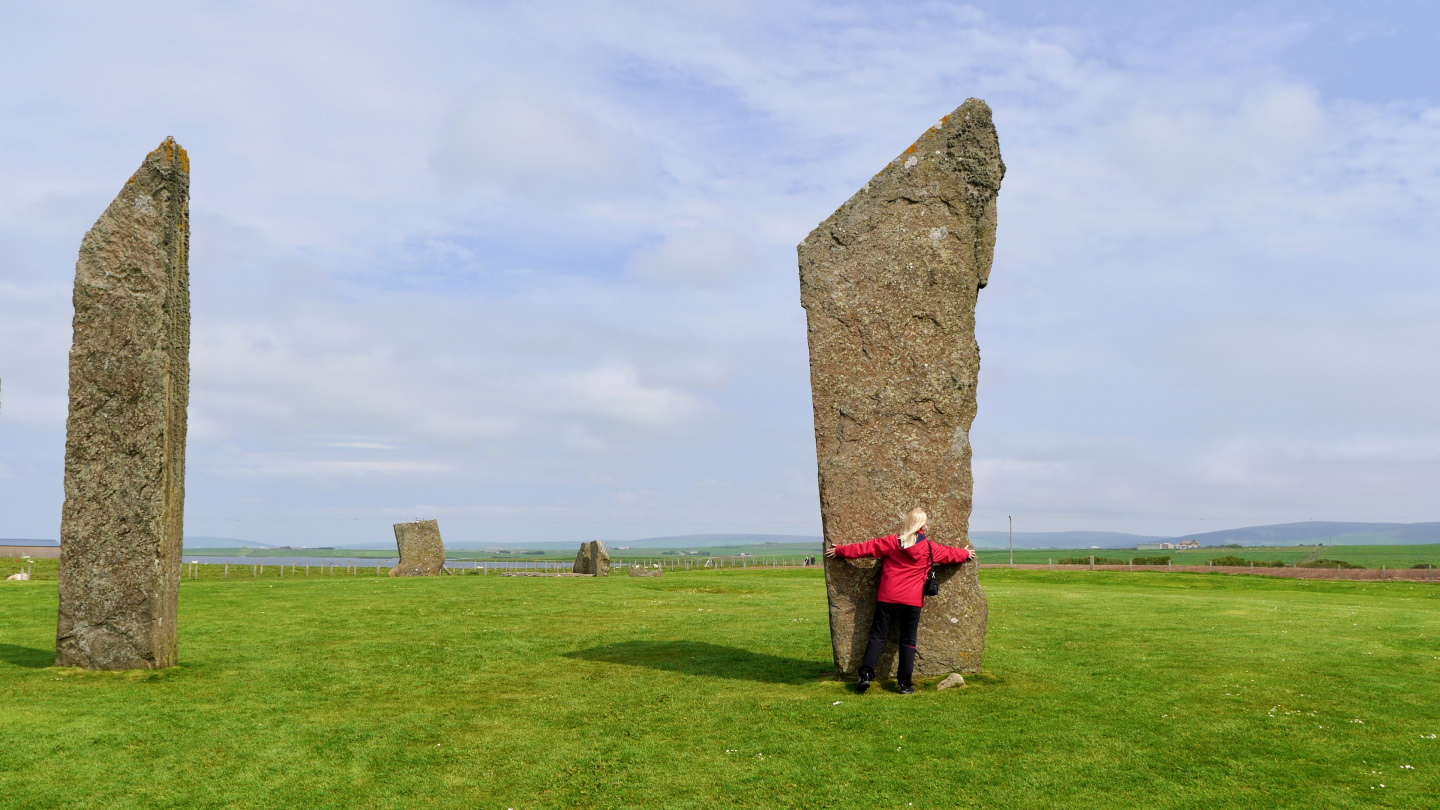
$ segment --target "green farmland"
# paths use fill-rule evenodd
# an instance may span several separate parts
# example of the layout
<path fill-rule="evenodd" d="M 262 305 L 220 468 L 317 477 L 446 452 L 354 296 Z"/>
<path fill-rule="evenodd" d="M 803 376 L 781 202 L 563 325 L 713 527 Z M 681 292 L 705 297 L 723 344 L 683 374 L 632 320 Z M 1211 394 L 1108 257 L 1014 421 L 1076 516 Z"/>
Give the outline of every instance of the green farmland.
<path fill-rule="evenodd" d="M 1016 549 L 1013 560 L 1018 564 L 1044 564 L 1049 561 L 1090 556 L 1127 560 L 1136 557 L 1169 556 L 1175 565 L 1204 565 L 1211 560 L 1230 554 L 1257 563 L 1276 560 L 1291 564 L 1316 559 L 1339 560 L 1366 568 L 1409 568 L 1415 565 L 1430 564 L 1440 568 L 1440 544 L 1416 545 L 1289 546 L 1269 548 L 1257 547 L 1228 548 L 1216 547 L 1181 551 L 1166 550 L 1094 549 Z M 981 562 L 987 564 L 1002 564 L 1010 561 L 1009 550 L 979 549 L 978 555 Z"/>
<path fill-rule="evenodd" d="M 394 580 L 373 573 L 221 579 L 210 567 L 180 589 L 181 666 L 164 672 L 94 673 L 52 668 L 56 601 L 53 561 L 36 561 L 36 582 L 0 582 L 0 723 L 6 739 L 0 788 L 5 807 L 906 808 L 1427 807 L 1440 790 L 1440 585 L 1311 581 L 1213 575 L 985 570 L 991 614 L 985 672 L 967 689 L 902 696 L 882 687 L 860 697 L 832 678 L 822 576 L 813 569 L 676 572 L 661 578 L 558 579 L 475 576 Z"/>
<path fill-rule="evenodd" d="M 803 556 L 819 555 L 822 546 L 817 543 L 773 543 L 715 546 L 679 549 L 647 548 L 606 548 L 613 561 L 663 560 L 670 564 L 685 560 L 698 561 L 701 565 L 707 557 L 749 556 L 798 562 Z M 272 548 L 190 548 L 183 551 L 187 560 L 209 557 L 326 558 L 340 560 L 395 559 L 396 549 Z M 575 547 L 562 550 L 538 550 L 512 549 L 503 551 L 455 549 L 447 549 L 447 558 L 455 560 L 504 562 L 525 561 L 569 561 L 575 558 Z"/>

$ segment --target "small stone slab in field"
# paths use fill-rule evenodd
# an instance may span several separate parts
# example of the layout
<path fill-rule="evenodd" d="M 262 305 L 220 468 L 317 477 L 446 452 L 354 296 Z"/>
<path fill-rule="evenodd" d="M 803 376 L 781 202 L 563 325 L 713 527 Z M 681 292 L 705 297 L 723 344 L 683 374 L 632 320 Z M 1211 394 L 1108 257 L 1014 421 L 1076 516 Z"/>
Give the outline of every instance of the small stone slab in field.
<path fill-rule="evenodd" d="M 966 684 L 963 677 L 960 673 L 953 673 L 944 679 L 937 685 L 937 689 L 942 690 L 953 688 L 966 688 Z"/>

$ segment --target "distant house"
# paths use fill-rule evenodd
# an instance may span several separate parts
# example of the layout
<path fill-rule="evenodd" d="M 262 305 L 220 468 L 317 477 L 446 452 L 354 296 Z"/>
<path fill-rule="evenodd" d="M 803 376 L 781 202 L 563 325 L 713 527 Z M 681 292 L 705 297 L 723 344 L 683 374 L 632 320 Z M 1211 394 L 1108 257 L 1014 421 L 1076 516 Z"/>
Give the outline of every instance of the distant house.
<path fill-rule="evenodd" d="M 1196 539 L 1187 539 L 1175 545 L 1175 549 L 1197 549 L 1201 547 L 1201 543 Z"/>
<path fill-rule="evenodd" d="M 1162 542 L 1158 543 L 1145 543 L 1136 545 L 1136 550 L 1142 551 L 1145 550 L 1170 550 L 1175 548 L 1174 544 Z"/>

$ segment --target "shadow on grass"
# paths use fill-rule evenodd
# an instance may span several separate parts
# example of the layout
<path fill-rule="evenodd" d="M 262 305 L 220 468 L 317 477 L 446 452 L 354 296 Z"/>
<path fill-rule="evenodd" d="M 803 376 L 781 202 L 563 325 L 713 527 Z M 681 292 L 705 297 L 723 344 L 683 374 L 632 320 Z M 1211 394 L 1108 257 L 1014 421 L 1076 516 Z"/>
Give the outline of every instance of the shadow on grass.
<path fill-rule="evenodd" d="M 671 672 L 781 684 L 798 685 L 824 679 L 834 673 L 830 665 L 808 660 L 795 659 L 696 641 L 631 641 L 600 646 L 564 654 L 569 658 L 644 667 Z"/>
<path fill-rule="evenodd" d="M 0 643 L 0 660 L 13 665 L 28 668 L 46 668 L 54 665 L 55 659 L 55 651 L 21 646 L 17 645 Z"/>

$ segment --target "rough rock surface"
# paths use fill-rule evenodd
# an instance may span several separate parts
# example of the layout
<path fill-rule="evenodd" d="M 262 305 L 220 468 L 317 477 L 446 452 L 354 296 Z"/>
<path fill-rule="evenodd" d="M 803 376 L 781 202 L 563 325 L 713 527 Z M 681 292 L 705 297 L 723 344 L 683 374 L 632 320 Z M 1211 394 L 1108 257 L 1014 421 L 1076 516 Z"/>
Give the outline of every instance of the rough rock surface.
<path fill-rule="evenodd" d="M 657 568 L 653 569 L 648 569 L 642 566 L 631 566 L 629 569 L 629 576 L 634 577 L 664 577 L 664 570 Z"/>
<path fill-rule="evenodd" d="M 164 668 L 177 663 L 176 617 L 182 543 L 190 319 L 188 285 L 188 155 L 168 137 L 143 163 L 81 241 L 73 297 L 73 341 L 69 359 L 69 392 L 58 590 L 57 665 L 101 669 Z"/>
<path fill-rule="evenodd" d="M 848 544 L 898 531 L 905 512 L 916 505 L 927 510 L 932 540 L 967 547 L 972 485 L 968 432 L 975 415 L 979 356 L 974 334 L 974 311 L 978 290 L 987 284 L 995 243 L 996 200 L 1004 170 L 989 107 L 972 98 L 927 131 L 807 237 L 798 248 L 802 303 L 806 310 L 822 519 L 826 544 Z M 939 567 L 940 595 L 927 598 L 919 633 L 916 672 L 920 677 L 980 669 L 988 609 L 973 564 Z M 826 575 L 833 649 L 837 670 L 855 676 L 872 621 L 879 571 L 875 560 L 826 560 Z M 880 676 L 894 674 L 894 641 L 881 659 Z"/>
<path fill-rule="evenodd" d="M 389 577 L 422 576 L 438 575 L 444 567 L 445 553 L 437 521 L 433 519 L 394 524 L 394 531 L 400 558 L 398 564 L 389 571 Z"/>
<path fill-rule="evenodd" d="M 966 688 L 967 686 L 961 673 L 952 673 L 937 684 L 937 690 L 944 690 L 952 688 Z"/>
<path fill-rule="evenodd" d="M 608 576 L 610 567 L 610 559 L 603 541 L 591 541 L 581 544 L 571 571 L 577 573 L 598 576 Z"/>

